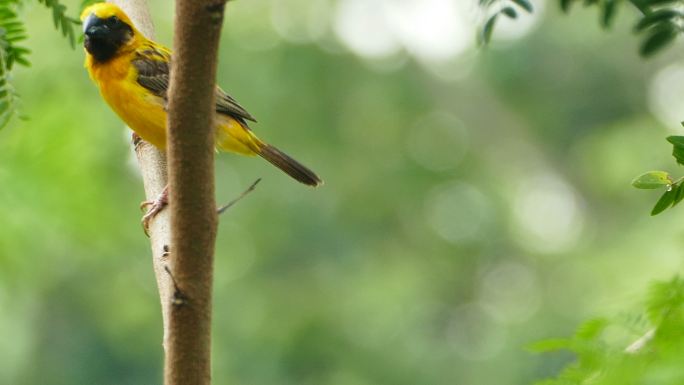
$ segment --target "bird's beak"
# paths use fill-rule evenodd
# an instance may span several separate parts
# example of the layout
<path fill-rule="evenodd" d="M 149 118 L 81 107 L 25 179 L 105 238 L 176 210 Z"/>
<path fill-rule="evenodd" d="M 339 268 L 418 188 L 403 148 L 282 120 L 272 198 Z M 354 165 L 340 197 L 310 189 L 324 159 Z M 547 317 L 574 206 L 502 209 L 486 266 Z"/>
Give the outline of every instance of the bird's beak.
<path fill-rule="evenodd" d="M 90 14 L 85 20 L 83 24 L 83 29 L 86 39 L 90 39 L 95 38 L 102 37 L 107 34 L 108 30 L 103 20 L 99 18 L 93 14 Z"/>

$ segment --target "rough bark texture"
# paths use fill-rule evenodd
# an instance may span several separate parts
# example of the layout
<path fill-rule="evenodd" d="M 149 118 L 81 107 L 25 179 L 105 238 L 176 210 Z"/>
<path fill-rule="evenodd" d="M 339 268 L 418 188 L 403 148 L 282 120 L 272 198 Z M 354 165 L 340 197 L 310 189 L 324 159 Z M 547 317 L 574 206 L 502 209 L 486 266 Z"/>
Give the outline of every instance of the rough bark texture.
<path fill-rule="evenodd" d="M 173 286 L 171 278 L 165 270 L 168 255 L 166 251 L 171 242 L 170 217 L 168 210 L 163 210 L 151 223 L 149 231 L 152 250 L 153 264 L 161 302 L 164 335 L 163 342 L 166 351 L 168 336 L 168 325 L 169 311 L 173 294 Z M 147 200 L 153 200 L 159 195 L 167 184 L 167 164 L 165 155 L 153 146 L 143 141 L 136 141 L 135 150 L 143 179 L 146 197 Z M 148 9 L 147 0 L 110 0 L 125 11 L 140 31 L 148 38 L 154 39 L 154 27 Z"/>
<path fill-rule="evenodd" d="M 213 273 L 213 260 L 217 223 L 217 216 L 214 192 L 214 105 L 217 53 L 225 2 L 213 0 L 177 1 L 176 6 L 174 44 L 168 107 L 169 147 L 169 191 L 172 235 L 171 250 L 171 272 L 176 284 L 170 315 L 165 367 L 165 383 L 171 385 L 202 385 L 211 383 L 210 369 L 211 313 Z"/>

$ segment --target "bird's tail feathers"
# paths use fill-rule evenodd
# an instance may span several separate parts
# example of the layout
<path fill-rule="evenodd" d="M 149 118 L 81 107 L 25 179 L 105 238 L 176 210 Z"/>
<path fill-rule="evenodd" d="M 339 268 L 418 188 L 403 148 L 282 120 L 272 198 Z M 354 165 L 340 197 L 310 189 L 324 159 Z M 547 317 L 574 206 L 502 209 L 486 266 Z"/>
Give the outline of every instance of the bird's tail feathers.
<path fill-rule="evenodd" d="M 259 141 L 257 154 L 296 180 L 304 184 L 315 187 L 323 184 L 323 181 L 311 170 L 275 147 L 269 144 Z"/>

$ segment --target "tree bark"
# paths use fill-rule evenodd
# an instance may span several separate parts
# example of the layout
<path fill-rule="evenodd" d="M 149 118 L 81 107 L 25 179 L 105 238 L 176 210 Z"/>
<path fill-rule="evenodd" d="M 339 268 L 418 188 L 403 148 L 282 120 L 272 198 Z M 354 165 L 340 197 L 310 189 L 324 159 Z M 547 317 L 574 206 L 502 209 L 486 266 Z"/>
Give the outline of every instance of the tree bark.
<path fill-rule="evenodd" d="M 173 285 L 170 275 L 164 270 L 168 262 L 168 248 L 171 242 L 170 213 L 165 209 L 151 222 L 149 230 L 152 251 L 153 265 L 161 303 L 163 326 L 163 342 L 164 350 L 167 351 L 169 310 L 173 296 Z M 165 155 L 155 147 L 141 140 L 134 141 L 136 154 L 143 179 L 146 199 L 153 200 L 160 194 L 167 184 L 167 163 Z M 154 28 L 146 0 L 109 0 L 122 8 L 131 19 L 137 28 L 148 38 L 154 39 Z"/>
<path fill-rule="evenodd" d="M 216 206 L 214 196 L 214 103 L 217 53 L 225 2 L 220 0 L 183 1 L 177 0 L 176 7 L 174 47 L 168 108 L 168 154 L 169 158 L 168 177 L 166 155 L 142 140 L 135 141 L 135 149 L 142 175 L 147 199 L 153 201 L 169 184 L 169 207 L 158 214 L 150 225 L 149 232 L 152 248 L 153 262 L 161 303 L 164 333 L 163 343 L 165 354 L 164 376 L 166 385 L 210 384 L 211 303 L 213 278 L 213 259 L 217 222 Z M 122 8 L 141 32 L 150 39 L 154 39 L 154 30 L 146 0 L 109 0 Z"/>
<path fill-rule="evenodd" d="M 173 54 L 168 107 L 168 123 L 169 191 L 171 222 L 171 274 L 174 281 L 174 296 L 169 315 L 168 341 L 165 364 L 165 383 L 169 385 L 202 385 L 211 383 L 210 343 L 211 339 L 211 313 L 214 250 L 217 224 L 217 216 L 214 192 L 214 166 L 215 146 L 214 139 L 216 66 L 218 47 L 225 3 L 221 0 L 176 0 L 176 7 Z"/>

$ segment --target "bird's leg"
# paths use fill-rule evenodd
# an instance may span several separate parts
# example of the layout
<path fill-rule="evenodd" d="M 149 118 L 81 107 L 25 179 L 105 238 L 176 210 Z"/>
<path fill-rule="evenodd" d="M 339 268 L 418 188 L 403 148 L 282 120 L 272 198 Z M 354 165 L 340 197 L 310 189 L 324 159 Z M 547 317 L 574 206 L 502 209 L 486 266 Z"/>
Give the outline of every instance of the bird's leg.
<path fill-rule="evenodd" d="M 149 235 L 148 231 L 151 220 L 168 205 L 168 184 L 155 200 L 151 200 L 143 201 L 140 206 L 142 210 L 148 208 L 146 213 L 142 219 L 142 224 L 146 235 Z"/>

